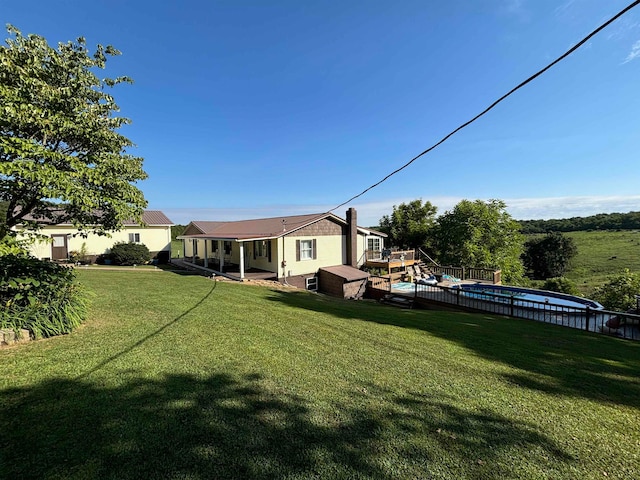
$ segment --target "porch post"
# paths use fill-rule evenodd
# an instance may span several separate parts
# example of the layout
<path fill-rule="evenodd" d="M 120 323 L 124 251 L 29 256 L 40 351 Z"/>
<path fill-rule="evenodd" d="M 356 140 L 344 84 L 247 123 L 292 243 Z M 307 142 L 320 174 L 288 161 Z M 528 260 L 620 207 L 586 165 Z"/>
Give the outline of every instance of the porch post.
<path fill-rule="evenodd" d="M 223 242 L 222 240 L 218 240 L 219 265 L 220 271 L 220 272 L 224 272 L 223 268 L 224 266 L 224 259 Z"/>
<path fill-rule="evenodd" d="M 204 241 L 204 267 L 207 268 L 208 268 L 208 241 L 206 238 Z"/>
<path fill-rule="evenodd" d="M 197 241 L 198 240 L 194 239 L 192 241 L 192 264 L 195 264 L 196 262 L 196 249 Z"/>
<path fill-rule="evenodd" d="M 244 242 L 239 242 L 239 246 L 240 250 L 239 254 L 240 254 L 239 262 L 240 278 L 244 280 Z"/>

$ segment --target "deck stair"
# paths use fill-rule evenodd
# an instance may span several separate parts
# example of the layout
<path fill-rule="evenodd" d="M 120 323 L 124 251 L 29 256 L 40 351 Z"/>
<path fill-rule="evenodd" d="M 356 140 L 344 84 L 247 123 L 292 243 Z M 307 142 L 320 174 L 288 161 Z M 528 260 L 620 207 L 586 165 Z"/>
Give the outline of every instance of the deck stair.
<path fill-rule="evenodd" d="M 414 304 L 413 299 L 402 295 L 388 294 L 379 300 L 384 304 L 406 309 L 412 309 Z"/>

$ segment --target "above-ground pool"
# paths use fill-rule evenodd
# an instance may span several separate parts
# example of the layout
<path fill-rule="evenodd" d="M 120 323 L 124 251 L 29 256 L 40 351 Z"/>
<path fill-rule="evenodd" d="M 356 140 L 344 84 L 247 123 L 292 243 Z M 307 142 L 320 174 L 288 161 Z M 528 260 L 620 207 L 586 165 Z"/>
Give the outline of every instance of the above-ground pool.
<path fill-rule="evenodd" d="M 456 289 L 460 289 L 464 295 L 477 298 L 483 298 L 494 301 L 509 302 L 513 299 L 515 304 L 526 302 L 537 302 L 555 305 L 564 307 L 581 308 L 588 308 L 600 310 L 604 308 L 600 303 L 580 297 L 556 292 L 546 291 L 509 286 L 495 285 L 471 284 L 465 284 L 463 285 L 456 285 L 450 288 Z"/>

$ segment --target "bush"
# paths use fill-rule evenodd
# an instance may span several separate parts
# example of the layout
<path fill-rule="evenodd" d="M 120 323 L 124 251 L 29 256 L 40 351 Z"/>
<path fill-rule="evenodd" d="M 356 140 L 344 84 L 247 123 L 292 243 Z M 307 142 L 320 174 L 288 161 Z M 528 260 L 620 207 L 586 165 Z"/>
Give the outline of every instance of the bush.
<path fill-rule="evenodd" d="M 15 255 L 0 256 L 0 328 L 25 329 L 29 330 L 34 338 L 47 337 L 68 333 L 85 320 L 88 295 L 80 285 L 75 282 L 75 273 L 73 269 L 52 262 L 39 260 L 31 257 Z"/>
<path fill-rule="evenodd" d="M 573 295 L 580 296 L 580 293 L 575 283 L 565 277 L 555 277 L 546 280 L 543 285 L 541 289 L 545 290 L 562 293 Z"/>
<path fill-rule="evenodd" d="M 28 240 L 17 240 L 15 237 L 7 236 L 0 240 L 0 256 L 9 255 L 13 255 L 24 256 L 28 255 Z"/>
<path fill-rule="evenodd" d="M 632 273 L 629 269 L 625 269 L 623 272 L 613 277 L 605 284 L 595 289 L 593 297 L 596 301 L 600 302 L 606 309 L 617 311 L 625 311 L 636 307 L 637 301 L 635 296 L 640 294 L 640 275 L 637 273 Z"/>
<path fill-rule="evenodd" d="M 145 264 L 149 262 L 151 258 L 150 252 L 144 244 L 130 243 L 117 243 L 112 247 L 110 255 L 111 258 L 114 263 L 120 265 L 134 265 Z"/>

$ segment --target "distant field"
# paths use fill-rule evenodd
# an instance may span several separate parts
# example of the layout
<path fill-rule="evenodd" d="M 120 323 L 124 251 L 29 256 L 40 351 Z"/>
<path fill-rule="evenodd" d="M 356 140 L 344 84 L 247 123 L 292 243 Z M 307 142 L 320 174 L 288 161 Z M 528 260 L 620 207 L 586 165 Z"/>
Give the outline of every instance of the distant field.
<path fill-rule="evenodd" d="M 574 259 L 571 267 L 566 276 L 577 283 L 581 291 L 587 295 L 593 292 L 594 288 L 606 281 L 608 276 L 621 272 L 626 268 L 632 271 L 640 272 L 640 231 L 635 230 L 631 231 L 588 231 L 564 233 L 568 237 L 573 238 L 578 248 L 578 253 Z"/>
<path fill-rule="evenodd" d="M 171 258 L 178 258 L 182 256 L 182 241 L 180 240 L 172 240 L 171 245 Z"/>

